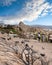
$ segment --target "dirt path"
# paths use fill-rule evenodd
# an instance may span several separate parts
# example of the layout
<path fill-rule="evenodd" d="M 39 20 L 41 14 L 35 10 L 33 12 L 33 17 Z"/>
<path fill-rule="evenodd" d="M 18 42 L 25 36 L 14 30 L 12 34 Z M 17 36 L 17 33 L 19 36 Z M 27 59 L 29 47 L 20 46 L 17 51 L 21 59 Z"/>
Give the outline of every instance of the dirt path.
<path fill-rule="evenodd" d="M 31 47 L 33 44 L 33 49 L 40 53 L 45 53 L 48 58 L 52 58 L 52 43 L 45 43 L 39 42 L 35 40 L 30 40 L 30 42 L 28 43 Z"/>

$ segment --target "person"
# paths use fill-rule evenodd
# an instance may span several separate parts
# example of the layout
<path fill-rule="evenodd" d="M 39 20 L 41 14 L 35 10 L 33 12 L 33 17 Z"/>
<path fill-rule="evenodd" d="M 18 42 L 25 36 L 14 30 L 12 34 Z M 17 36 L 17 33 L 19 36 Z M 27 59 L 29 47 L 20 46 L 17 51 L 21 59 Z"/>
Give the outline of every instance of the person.
<path fill-rule="evenodd" d="M 41 35 L 40 37 L 40 33 L 38 33 L 38 41 L 40 41 Z"/>
<path fill-rule="evenodd" d="M 46 41 L 45 40 L 45 36 L 46 35 L 42 34 L 42 42 Z"/>

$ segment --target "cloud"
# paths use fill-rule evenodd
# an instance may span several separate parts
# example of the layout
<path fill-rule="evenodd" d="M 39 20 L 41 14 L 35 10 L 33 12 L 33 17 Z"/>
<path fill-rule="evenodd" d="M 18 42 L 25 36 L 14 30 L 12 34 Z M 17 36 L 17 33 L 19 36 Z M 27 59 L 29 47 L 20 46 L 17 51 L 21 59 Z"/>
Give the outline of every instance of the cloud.
<path fill-rule="evenodd" d="M 12 2 L 15 2 L 17 0 L 0 0 L 0 6 L 8 6 L 12 4 Z"/>
<path fill-rule="evenodd" d="M 21 21 L 28 21 L 32 22 L 34 20 L 38 19 L 40 17 L 45 16 L 49 13 L 48 12 L 52 11 L 52 5 L 49 4 L 49 2 L 47 2 L 44 0 L 33 0 L 29 2 L 26 2 L 25 6 L 18 12 L 15 12 L 15 15 L 13 16 L 2 17 L 1 20 L 2 21 L 3 19 L 4 23 L 9 24 L 16 24 L 20 22 Z M 16 0 L 5 0 L 8 1 L 8 4 L 13 2 L 14 1 Z"/>
<path fill-rule="evenodd" d="M 48 13 L 49 11 L 50 13 L 49 8 L 51 10 L 52 9 L 52 5 L 51 5 L 47 2 L 44 0 L 33 0 L 30 2 L 26 3 L 26 5 L 20 12 L 19 18 L 22 18 L 23 20 L 32 21 L 38 19 L 38 17 L 46 16 Z"/>
<path fill-rule="evenodd" d="M 16 18 L 12 17 L 0 17 L 0 23 L 9 24 L 13 25 L 16 24 L 17 24 L 21 21 L 22 21 L 24 20 L 14 17 Z"/>

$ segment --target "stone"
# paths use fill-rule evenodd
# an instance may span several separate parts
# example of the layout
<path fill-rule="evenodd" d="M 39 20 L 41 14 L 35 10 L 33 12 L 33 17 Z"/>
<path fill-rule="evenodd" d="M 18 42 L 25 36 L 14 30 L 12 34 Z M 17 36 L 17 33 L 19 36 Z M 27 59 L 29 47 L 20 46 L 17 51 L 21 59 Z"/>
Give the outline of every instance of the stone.
<path fill-rule="evenodd" d="M 41 62 L 38 58 L 34 63 L 34 65 L 41 65 Z"/>

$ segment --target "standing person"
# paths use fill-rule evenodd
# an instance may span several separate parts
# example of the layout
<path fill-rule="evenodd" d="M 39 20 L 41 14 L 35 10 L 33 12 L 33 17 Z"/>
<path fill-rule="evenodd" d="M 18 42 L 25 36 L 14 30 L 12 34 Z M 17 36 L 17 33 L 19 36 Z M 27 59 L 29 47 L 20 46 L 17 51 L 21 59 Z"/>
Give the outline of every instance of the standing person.
<path fill-rule="evenodd" d="M 42 42 L 46 41 L 45 40 L 45 36 L 46 35 L 42 34 Z"/>
<path fill-rule="evenodd" d="M 40 33 L 38 33 L 38 41 L 40 41 L 41 37 Z"/>

